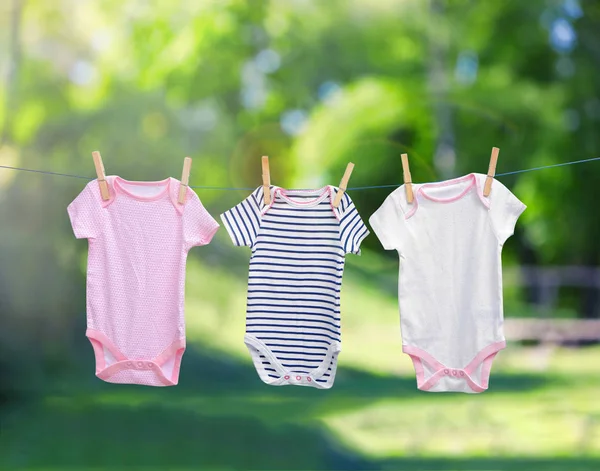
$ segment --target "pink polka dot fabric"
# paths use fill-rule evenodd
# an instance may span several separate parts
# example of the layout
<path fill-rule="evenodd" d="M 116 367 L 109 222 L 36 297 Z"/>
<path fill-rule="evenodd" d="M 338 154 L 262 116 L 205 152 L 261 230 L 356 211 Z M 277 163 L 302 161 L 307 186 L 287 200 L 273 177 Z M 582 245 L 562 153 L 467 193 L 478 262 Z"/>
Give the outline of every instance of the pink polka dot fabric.
<path fill-rule="evenodd" d="M 209 244 L 219 225 L 205 209 L 195 192 L 188 188 L 184 205 L 177 202 L 180 182 L 172 178 L 156 182 L 133 182 L 112 175 L 108 179 L 110 200 L 102 200 L 97 180 L 91 181 L 67 208 L 75 236 L 89 240 L 87 276 L 87 336 L 92 344 L 96 361 L 96 376 L 108 382 L 162 386 L 177 385 L 180 365 L 185 346 L 184 293 L 187 254 L 192 247 Z"/>

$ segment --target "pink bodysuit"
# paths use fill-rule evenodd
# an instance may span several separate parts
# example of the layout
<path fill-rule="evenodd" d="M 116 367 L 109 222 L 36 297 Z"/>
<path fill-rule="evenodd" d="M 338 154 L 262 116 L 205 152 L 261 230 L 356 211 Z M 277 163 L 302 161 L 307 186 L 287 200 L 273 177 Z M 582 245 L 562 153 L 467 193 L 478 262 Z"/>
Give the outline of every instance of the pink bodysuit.
<path fill-rule="evenodd" d="M 184 297 L 186 258 L 190 247 L 208 244 L 219 226 L 204 208 L 195 192 L 188 188 L 184 205 L 177 202 L 180 182 L 172 178 L 156 182 L 132 182 L 113 175 L 107 178 L 111 198 L 103 202 L 97 180 L 91 181 L 69 206 L 68 210 L 75 237 L 89 239 L 87 278 L 87 336 L 92 344 L 96 361 L 96 376 L 108 382 L 164 386 L 177 385 L 181 360 L 185 347 Z"/>

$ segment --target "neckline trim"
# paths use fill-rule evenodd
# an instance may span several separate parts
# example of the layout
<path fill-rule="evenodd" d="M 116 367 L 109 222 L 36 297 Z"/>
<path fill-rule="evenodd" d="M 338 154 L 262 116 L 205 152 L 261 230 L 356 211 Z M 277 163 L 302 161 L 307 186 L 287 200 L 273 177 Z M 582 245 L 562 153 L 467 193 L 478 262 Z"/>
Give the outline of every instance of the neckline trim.
<path fill-rule="evenodd" d="M 418 193 L 429 200 L 440 203 L 450 203 L 458 200 L 464 197 L 476 184 L 476 176 L 472 173 L 465 176 L 441 182 L 427 183 L 420 186 Z M 435 197 L 426 193 L 424 188 L 436 188 L 452 186 L 458 184 L 465 182 L 465 181 L 469 181 L 469 185 L 457 195 L 446 198 Z"/>
<path fill-rule="evenodd" d="M 115 193 L 120 193 L 140 201 L 155 201 L 162 198 L 169 193 L 171 179 L 169 178 L 159 181 L 132 181 L 121 178 L 123 177 L 115 176 L 113 184 L 115 189 Z M 126 189 L 124 185 L 139 186 L 163 186 L 162 190 L 155 195 L 149 196 L 138 195 Z"/>
<path fill-rule="evenodd" d="M 331 198 L 331 190 L 329 186 L 326 186 L 318 189 L 300 190 L 287 190 L 276 186 L 274 189 L 273 201 L 279 197 L 293 207 L 308 208 L 316 206 L 328 198 Z M 290 197 L 290 194 L 298 194 L 306 196 L 314 194 L 316 198 L 306 201 L 299 201 Z"/>

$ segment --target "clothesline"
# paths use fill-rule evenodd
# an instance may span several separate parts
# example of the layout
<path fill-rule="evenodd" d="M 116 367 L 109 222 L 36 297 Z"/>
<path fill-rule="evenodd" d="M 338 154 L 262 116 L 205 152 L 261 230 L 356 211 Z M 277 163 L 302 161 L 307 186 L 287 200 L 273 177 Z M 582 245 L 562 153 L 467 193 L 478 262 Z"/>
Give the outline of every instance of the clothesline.
<path fill-rule="evenodd" d="M 600 160 L 600 157 L 592 158 L 555 164 L 501 173 L 497 173 L 494 177 L 499 177 L 546 169 L 566 166 L 590 162 Z M 0 168 L 19 171 L 38 173 L 47 175 L 69 177 L 90 180 L 94 180 L 94 178 L 85 176 L 33 169 L 23 168 L 10 166 L 0 165 Z M 256 188 L 234 187 L 200 186 L 194 186 L 190 185 L 190 188 L 206 190 L 239 191 L 251 191 Z M 354 187 L 348 187 L 346 191 L 352 191 L 387 188 L 395 188 L 401 186 L 402 182 L 397 184 L 381 185 Z"/>

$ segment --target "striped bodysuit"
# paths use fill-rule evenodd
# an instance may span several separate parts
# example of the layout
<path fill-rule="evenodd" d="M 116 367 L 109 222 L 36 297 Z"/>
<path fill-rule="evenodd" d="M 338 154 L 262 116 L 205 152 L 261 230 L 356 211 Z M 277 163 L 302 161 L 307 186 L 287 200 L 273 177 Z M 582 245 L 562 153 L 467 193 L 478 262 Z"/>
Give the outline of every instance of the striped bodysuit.
<path fill-rule="evenodd" d="M 337 357 L 341 347 L 340 314 L 340 291 L 346 253 L 360 254 L 360 243 L 369 233 L 350 198 L 345 193 L 338 208 L 333 208 L 332 204 L 337 188 L 329 186 L 316 190 L 286 190 L 272 185 L 272 203 L 265 207 L 262 186 L 254 191 L 248 198 L 220 216 L 234 244 L 251 248 L 248 289 L 247 316 L 245 341 L 261 380 L 270 385 L 299 385 L 328 388 L 333 385 L 337 363 Z"/>

